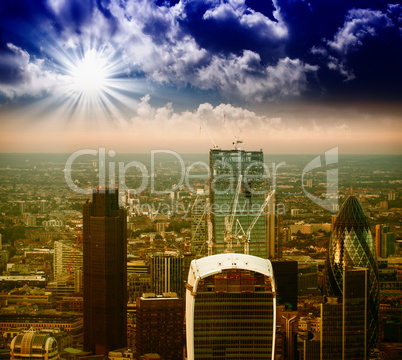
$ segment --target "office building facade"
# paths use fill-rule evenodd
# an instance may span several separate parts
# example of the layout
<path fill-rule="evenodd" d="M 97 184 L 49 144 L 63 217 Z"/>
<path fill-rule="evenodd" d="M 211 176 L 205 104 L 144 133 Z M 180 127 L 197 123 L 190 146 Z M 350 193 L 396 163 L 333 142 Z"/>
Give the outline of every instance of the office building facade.
<path fill-rule="evenodd" d="M 210 194 L 211 216 L 213 228 L 213 254 L 219 254 L 228 250 L 228 244 L 225 240 L 224 234 L 226 230 L 225 218 L 229 220 L 234 212 L 234 217 L 232 233 L 242 234 L 244 238 L 240 241 L 234 241 L 229 251 L 244 252 L 244 241 L 247 241 L 245 234 L 257 215 L 268 193 L 268 178 L 267 171 L 263 162 L 263 151 L 246 151 L 236 148 L 231 150 L 210 149 Z M 249 246 L 249 254 L 265 258 L 269 257 L 275 245 L 266 242 L 274 240 L 275 228 L 272 217 L 267 218 L 267 211 L 265 208 L 251 230 Z M 240 185 L 236 205 L 235 202 L 238 185 Z M 267 219 L 270 231 L 267 235 Z M 241 175 L 240 184 L 239 179 Z"/>
<path fill-rule="evenodd" d="M 298 292 L 298 262 L 291 260 L 272 260 L 271 263 L 273 268 L 274 276 L 276 281 L 277 297 L 277 301 L 278 305 L 285 305 L 289 309 L 297 310 Z"/>
<path fill-rule="evenodd" d="M 231 359 L 236 360 L 251 359 L 274 359 L 276 312 L 276 290 L 273 270 L 269 260 L 249 255 L 229 253 L 210 256 L 192 261 L 186 286 L 186 314 L 187 356 L 188 360 L 202 360 L 211 359 L 218 360 Z"/>
<path fill-rule="evenodd" d="M 327 297 L 321 307 L 321 360 L 327 360 L 343 359 L 352 360 L 364 360 L 368 358 L 368 334 L 367 330 L 368 320 L 367 314 L 368 298 L 368 279 L 369 269 L 365 268 L 346 268 L 343 272 L 343 293 L 341 297 Z"/>
<path fill-rule="evenodd" d="M 179 299 L 175 293 L 167 293 L 157 296 L 153 293 L 148 293 L 136 299 L 136 350 L 138 356 L 142 356 L 148 353 L 157 353 L 163 360 L 174 360 L 183 359 L 184 333 L 184 329 L 183 325 L 184 319 L 184 312 L 183 299 Z"/>
<path fill-rule="evenodd" d="M 208 252 L 208 246 L 207 242 L 208 238 L 208 219 L 209 213 L 208 209 L 209 203 L 209 195 L 202 190 L 197 190 L 197 193 L 192 195 L 191 200 L 191 252 L 196 256 L 206 256 Z"/>
<path fill-rule="evenodd" d="M 100 355 L 106 355 L 110 350 L 125 347 L 126 343 L 127 319 L 127 235 L 126 214 L 124 210 L 119 208 L 118 201 L 118 189 L 98 189 L 93 191 L 92 202 L 87 202 L 83 207 L 83 235 L 84 257 L 83 261 L 84 267 L 83 279 L 84 285 L 84 349 Z"/>
<path fill-rule="evenodd" d="M 152 254 L 150 258 L 151 262 L 151 290 L 158 295 L 165 293 L 175 292 L 180 298 L 183 298 L 185 289 L 183 279 L 183 255 L 172 252 L 166 252 L 162 253 L 158 253 Z"/>
<path fill-rule="evenodd" d="M 368 220 L 360 202 L 355 196 L 350 195 L 343 204 L 334 222 L 333 229 L 330 240 L 326 269 L 326 291 L 328 295 L 335 296 L 342 296 L 343 292 L 343 272 L 345 268 L 356 267 L 363 267 L 369 269 L 368 310 L 368 339 L 370 347 L 374 347 L 378 338 L 379 314 L 379 288 L 378 265 L 374 241 Z"/>

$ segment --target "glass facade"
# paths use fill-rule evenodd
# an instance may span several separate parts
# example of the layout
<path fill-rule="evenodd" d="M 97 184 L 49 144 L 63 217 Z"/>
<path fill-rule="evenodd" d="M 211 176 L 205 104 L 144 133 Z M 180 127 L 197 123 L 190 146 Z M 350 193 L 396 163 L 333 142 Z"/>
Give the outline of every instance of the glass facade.
<path fill-rule="evenodd" d="M 233 359 L 271 359 L 272 353 L 274 314 L 273 295 L 270 278 L 264 275 L 252 271 L 236 270 L 226 270 L 219 274 L 210 276 L 200 281 L 196 295 L 194 319 L 194 359 L 199 360 L 212 359 L 216 360 Z"/>
<path fill-rule="evenodd" d="M 379 290 L 378 267 L 374 241 L 368 220 L 365 214 L 361 204 L 355 196 L 349 196 L 342 206 L 334 222 L 333 229 L 330 241 L 328 255 L 326 271 L 326 290 L 329 295 L 338 296 L 342 296 L 343 292 L 343 269 L 347 267 L 363 267 L 369 269 L 368 308 L 368 341 L 370 347 L 374 347 L 377 341 L 378 335 L 379 313 Z"/>
<path fill-rule="evenodd" d="M 225 225 L 225 217 L 230 218 L 234 207 L 234 203 L 238 181 L 241 174 L 242 178 L 233 225 L 232 233 L 240 232 L 240 224 L 244 231 L 246 231 L 255 218 L 264 202 L 268 192 L 267 185 L 267 174 L 264 167 L 262 151 L 246 151 L 238 149 L 229 150 L 211 149 L 210 154 L 210 170 L 211 174 L 210 191 L 211 217 L 213 228 L 214 253 L 219 254 L 223 252 L 227 249 L 227 244 L 224 239 Z M 261 257 L 266 258 L 268 253 L 267 244 L 266 217 L 264 211 L 257 221 L 251 232 L 249 247 L 249 254 Z M 244 251 L 244 239 L 241 243 L 233 242 L 233 250 L 240 253 Z"/>

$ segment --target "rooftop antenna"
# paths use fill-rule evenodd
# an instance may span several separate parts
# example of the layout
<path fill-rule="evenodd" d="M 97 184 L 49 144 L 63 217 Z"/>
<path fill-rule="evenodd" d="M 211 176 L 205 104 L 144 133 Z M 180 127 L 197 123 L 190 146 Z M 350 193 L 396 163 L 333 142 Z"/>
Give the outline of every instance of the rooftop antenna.
<path fill-rule="evenodd" d="M 243 143 L 242 139 L 241 141 L 240 138 L 240 137 L 242 133 L 242 129 L 237 125 L 238 128 L 240 132 L 239 133 L 236 137 L 236 135 L 234 136 L 236 140 L 235 141 L 234 143 L 233 141 L 234 149 L 237 150 L 241 150 L 238 145 Z"/>

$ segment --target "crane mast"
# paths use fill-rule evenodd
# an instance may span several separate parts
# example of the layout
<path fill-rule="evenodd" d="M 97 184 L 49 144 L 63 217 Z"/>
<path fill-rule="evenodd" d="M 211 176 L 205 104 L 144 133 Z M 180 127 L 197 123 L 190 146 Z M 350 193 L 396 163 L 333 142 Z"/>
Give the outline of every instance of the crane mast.
<path fill-rule="evenodd" d="M 251 234 L 251 232 L 259 218 L 263 211 L 273 195 L 275 194 L 275 190 L 271 190 L 259 210 L 259 211 L 253 220 L 246 232 L 246 237 L 244 245 L 244 252 L 245 254 L 249 254 L 249 246 Z M 270 209 L 267 210 L 270 211 Z"/>

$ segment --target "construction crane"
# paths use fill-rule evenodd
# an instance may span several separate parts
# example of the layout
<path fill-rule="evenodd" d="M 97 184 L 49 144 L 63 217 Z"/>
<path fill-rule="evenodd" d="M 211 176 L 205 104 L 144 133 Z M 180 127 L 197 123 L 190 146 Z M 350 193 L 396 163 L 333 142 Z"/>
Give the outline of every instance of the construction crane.
<path fill-rule="evenodd" d="M 67 262 L 67 269 L 69 273 L 70 286 L 71 284 L 72 286 L 72 265 L 73 265 L 76 252 L 78 245 L 78 241 L 80 241 L 81 250 L 83 248 L 82 237 L 80 229 L 79 225 L 78 227 L 77 225 L 78 233 L 75 244 L 72 257 L 70 263 Z"/>
<path fill-rule="evenodd" d="M 244 240 L 244 252 L 245 254 L 249 254 L 249 245 L 251 236 L 251 232 L 262 213 L 268 203 L 273 195 L 275 194 L 275 190 L 271 190 L 263 203 L 260 208 L 259 211 L 248 228 L 245 233 L 240 223 L 239 224 L 242 231 L 246 238 Z M 237 235 L 237 239 L 238 238 L 242 239 L 244 237 L 241 235 Z M 270 209 L 267 210 L 270 211 Z"/>
<path fill-rule="evenodd" d="M 238 201 L 241 185 L 242 179 L 242 175 L 240 174 L 239 176 L 234 199 L 231 215 L 229 220 L 227 216 L 225 218 L 225 226 L 224 237 L 224 241 L 227 242 L 227 252 L 231 252 L 232 251 L 233 239 L 234 237 L 232 233 L 233 225 L 237 207 Z"/>

